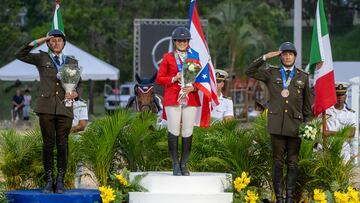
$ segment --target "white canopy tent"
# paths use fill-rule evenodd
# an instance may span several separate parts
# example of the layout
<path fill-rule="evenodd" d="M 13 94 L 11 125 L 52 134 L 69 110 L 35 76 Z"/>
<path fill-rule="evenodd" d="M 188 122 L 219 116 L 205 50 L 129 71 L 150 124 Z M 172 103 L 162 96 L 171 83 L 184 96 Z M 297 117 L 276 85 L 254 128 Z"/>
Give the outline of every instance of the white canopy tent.
<path fill-rule="evenodd" d="M 119 80 L 119 69 L 101 60 L 77 47 L 69 42 L 67 42 L 63 52 L 67 55 L 73 56 L 77 59 L 82 70 L 81 77 L 82 75 L 82 80 Z M 39 75 L 37 70 L 35 66 L 30 64 L 25 63 L 18 60 L 15 60 L 0 68 L 0 80 L 10 81 L 14 81 L 18 80 L 23 81 L 32 81 L 39 80 Z M 44 44 L 32 50 L 32 53 L 38 53 L 40 50 L 45 51 L 49 50 L 46 44 Z"/>

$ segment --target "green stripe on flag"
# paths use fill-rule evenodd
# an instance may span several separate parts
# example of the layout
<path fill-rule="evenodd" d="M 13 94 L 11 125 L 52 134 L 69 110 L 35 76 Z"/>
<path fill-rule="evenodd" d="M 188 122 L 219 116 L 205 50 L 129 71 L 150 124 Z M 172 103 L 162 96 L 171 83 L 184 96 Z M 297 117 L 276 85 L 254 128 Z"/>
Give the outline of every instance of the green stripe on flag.
<path fill-rule="evenodd" d="M 319 8 L 320 14 L 321 30 L 322 36 L 326 35 L 328 34 L 327 21 L 326 19 L 324 7 L 323 0 L 319 0 Z"/>
<path fill-rule="evenodd" d="M 310 73 L 313 74 L 315 69 L 316 64 L 322 61 L 322 58 L 320 49 L 321 49 L 319 41 L 321 41 L 323 36 L 327 35 L 328 34 L 327 23 L 324 9 L 323 0 L 318 0 L 317 8 L 316 12 L 316 16 L 314 20 L 313 31 L 311 48 L 310 55 L 310 62 L 309 60 L 310 67 Z M 320 25 L 317 24 L 320 23 Z"/>
<path fill-rule="evenodd" d="M 64 30 L 64 28 L 62 18 L 60 7 L 60 5 L 56 5 L 56 8 L 54 13 L 53 20 L 52 24 L 51 29 L 55 29 L 56 28 L 60 30 L 65 33 Z"/>

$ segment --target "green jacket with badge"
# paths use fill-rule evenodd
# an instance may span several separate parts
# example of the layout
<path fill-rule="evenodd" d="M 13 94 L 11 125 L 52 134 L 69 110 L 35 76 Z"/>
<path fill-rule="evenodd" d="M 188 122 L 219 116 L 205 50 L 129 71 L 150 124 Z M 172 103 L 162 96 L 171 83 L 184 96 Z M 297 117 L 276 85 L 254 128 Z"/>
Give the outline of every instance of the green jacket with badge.
<path fill-rule="evenodd" d="M 40 53 L 29 53 L 34 48 L 33 46 L 25 45 L 16 53 L 16 58 L 26 63 L 32 64 L 36 66 L 38 70 L 40 77 L 40 83 L 38 88 L 38 92 L 39 96 L 34 110 L 36 113 L 49 114 L 61 115 L 73 118 L 73 111 L 72 107 L 65 107 L 63 101 L 65 97 L 65 91 L 62 87 L 60 81 L 57 77 L 57 69 L 54 64 L 52 60 L 47 52 L 40 51 Z M 66 60 L 66 64 L 78 64 L 77 60 L 76 60 L 67 56 Z"/>
<path fill-rule="evenodd" d="M 250 77 L 265 83 L 269 91 L 268 112 L 268 131 L 270 134 L 274 134 L 295 137 L 299 135 L 299 125 L 312 119 L 312 96 L 309 84 L 309 79 L 308 74 L 297 68 L 295 68 L 295 73 L 289 85 L 288 89 L 290 93 L 288 97 L 284 98 L 281 94 L 283 87 L 282 77 L 280 72 L 280 68 L 261 68 L 265 61 L 260 57 L 253 62 L 249 67 L 246 74 Z"/>

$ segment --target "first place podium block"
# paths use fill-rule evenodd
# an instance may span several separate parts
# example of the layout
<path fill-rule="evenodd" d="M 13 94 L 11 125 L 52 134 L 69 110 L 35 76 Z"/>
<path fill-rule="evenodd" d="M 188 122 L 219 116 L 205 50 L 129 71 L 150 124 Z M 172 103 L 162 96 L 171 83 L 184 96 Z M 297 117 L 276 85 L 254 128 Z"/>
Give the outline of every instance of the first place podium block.
<path fill-rule="evenodd" d="M 147 192 L 130 192 L 129 203 L 231 203 L 233 200 L 233 194 L 228 192 L 224 192 L 231 184 L 231 175 L 222 173 L 200 173 L 194 172 L 189 176 L 173 176 L 171 172 L 148 172 L 146 177 L 139 183 L 149 191 Z M 130 179 L 133 179 L 137 175 L 143 174 L 141 173 L 130 173 Z"/>
<path fill-rule="evenodd" d="M 44 193 L 40 190 L 17 190 L 6 192 L 5 191 L 5 195 L 9 201 L 9 203 L 101 203 L 100 193 L 98 190 L 80 189 L 76 189 L 74 190 L 67 190 L 62 194 L 48 194 Z"/>

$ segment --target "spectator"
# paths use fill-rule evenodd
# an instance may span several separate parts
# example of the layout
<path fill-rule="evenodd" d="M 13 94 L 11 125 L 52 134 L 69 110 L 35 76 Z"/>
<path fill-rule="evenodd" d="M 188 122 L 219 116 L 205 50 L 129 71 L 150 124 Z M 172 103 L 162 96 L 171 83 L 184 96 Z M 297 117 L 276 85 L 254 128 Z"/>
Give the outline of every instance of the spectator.
<path fill-rule="evenodd" d="M 30 94 L 30 90 L 28 89 L 26 89 L 24 95 L 24 103 L 23 112 L 24 120 L 29 120 L 29 114 L 31 102 L 32 98 Z"/>
<path fill-rule="evenodd" d="M 19 89 L 18 90 L 17 88 L 16 93 L 13 97 L 12 101 L 13 105 L 13 121 L 16 121 L 17 119 L 16 120 L 17 116 L 19 121 L 23 119 L 23 110 L 22 110 L 24 106 L 24 98 Z"/>

